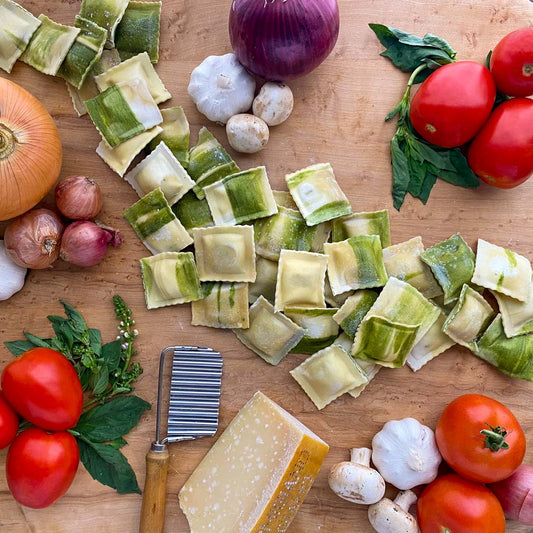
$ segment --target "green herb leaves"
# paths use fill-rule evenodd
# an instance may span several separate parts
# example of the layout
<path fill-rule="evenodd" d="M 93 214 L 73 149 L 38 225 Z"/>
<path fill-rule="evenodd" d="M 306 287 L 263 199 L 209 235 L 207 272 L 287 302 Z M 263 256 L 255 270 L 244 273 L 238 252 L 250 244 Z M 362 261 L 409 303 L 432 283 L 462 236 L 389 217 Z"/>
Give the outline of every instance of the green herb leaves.
<path fill-rule="evenodd" d="M 42 338 L 24 331 L 25 339 L 4 343 L 16 357 L 34 347 L 51 348 L 61 353 L 72 363 L 78 374 L 82 387 L 88 398 L 77 426 L 69 431 L 77 438 L 80 450 L 80 459 L 92 477 L 98 481 L 115 489 L 120 493 L 140 493 L 135 474 L 125 457 L 120 450 L 126 443 L 124 436 L 137 425 L 143 413 L 151 408 L 150 404 L 135 395 L 118 396 L 132 391 L 134 382 L 142 372 L 141 365 L 130 360 L 135 353 L 133 343 L 138 334 L 130 311 L 120 296 L 114 295 L 113 300 L 114 310 L 118 322 L 119 335 L 116 340 L 103 344 L 100 330 L 88 328 L 81 314 L 67 302 L 61 301 L 65 311 L 65 316 L 48 316 L 55 334 L 53 338 Z"/>
<path fill-rule="evenodd" d="M 438 177 L 455 185 L 466 187 L 477 187 L 480 182 L 470 168 L 465 157 L 459 148 L 447 149 L 433 145 L 422 139 L 414 130 L 409 121 L 410 101 L 410 92 L 413 84 L 422 82 L 436 68 L 455 60 L 456 53 L 445 40 L 428 33 L 422 38 L 408 34 L 402 31 L 379 24 L 369 25 L 386 49 L 381 55 L 390 59 L 394 65 L 403 71 L 412 73 L 405 92 L 399 104 L 387 115 L 386 121 L 398 116 L 397 129 L 390 145 L 393 174 L 392 194 L 394 208 L 400 209 L 407 193 L 419 199 L 425 204 Z"/>

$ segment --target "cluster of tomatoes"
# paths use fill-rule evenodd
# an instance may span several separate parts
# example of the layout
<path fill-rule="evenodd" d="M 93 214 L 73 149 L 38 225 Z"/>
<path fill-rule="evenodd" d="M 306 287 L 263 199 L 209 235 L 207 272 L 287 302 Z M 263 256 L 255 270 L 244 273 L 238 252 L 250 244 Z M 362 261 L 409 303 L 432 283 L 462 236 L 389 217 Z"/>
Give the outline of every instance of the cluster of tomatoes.
<path fill-rule="evenodd" d="M 83 393 L 79 378 L 73 366 L 61 353 L 45 348 L 35 348 L 26 352 L 5 367 L 1 376 L 0 409 L 0 449 L 9 446 L 6 461 L 6 475 L 9 488 L 14 498 L 23 505 L 34 508 L 43 508 L 54 502 L 66 492 L 74 479 L 79 463 L 79 448 L 75 437 L 68 430 L 76 426 L 82 411 Z M 19 416 L 25 420 L 19 427 Z"/>
<path fill-rule="evenodd" d="M 516 30 L 505 37 L 497 44 L 490 56 L 490 70 L 483 65 L 472 61 L 461 61 L 447 64 L 437 69 L 422 83 L 411 102 L 410 119 L 415 130 L 428 142 L 446 148 L 465 147 L 469 165 L 475 174 L 488 184 L 501 188 L 512 188 L 524 182 L 533 172 L 533 100 L 527 97 L 533 95 L 533 26 Z"/>
<path fill-rule="evenodd" d="M 486 396 L 477 394 L 467 394 L 457 398 L 446 407 L 437 423 L 435 438 L 442 457 L 454 472 L 440 476 L 424 488 L 418 500 L 417 515 L 420 528 L 423 533 L 441 533 L 447 531 L 458 533 L 504 533 L 506 502 L 500 500 L 486 485 L 508 479 L 522 464 L 526 448 L 526 439 L 520 424 L 510 410 L 500 402 Z"/>

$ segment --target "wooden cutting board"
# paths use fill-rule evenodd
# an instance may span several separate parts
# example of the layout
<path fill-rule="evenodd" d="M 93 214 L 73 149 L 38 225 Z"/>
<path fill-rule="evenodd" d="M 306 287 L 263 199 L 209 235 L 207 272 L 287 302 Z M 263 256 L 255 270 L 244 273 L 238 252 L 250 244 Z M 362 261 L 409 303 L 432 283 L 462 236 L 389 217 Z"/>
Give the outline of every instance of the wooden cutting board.
<path fill-rule="evenodd" d="M 77 118 L 62 80 L 41 74 L 18 62 L 9 78 L 28 89 L 41 100 L 58 124 L 64 148 L 63 176 L 82 173 L 96 179 L 106 195 L 101 220 L 122 230 L 124 246 L 110 251 L 104 263 L 86 270 L 58 262 L 50 270 L 30 272 L 24 289 L 9 301 L 0 303 L 0 341 L 19 339 L 23 329 L 42 335 L 50 333 L 47 314 L 61 314 L 60 297 L 82 311 L 90 326 L 101 329 L 105 340 L 112 340 L 116 333 L 111 297 L 118 292 L 132 308 L 139 332 L 137 357 L 145 369 L 135 391 L 155 406 L 127 437 L 128 444 L 123 450 L 137 474 L 141 487 L 144 483 L 144 457 L 154 436 L 158 355 L 163 347 L 177 343 L 207 345 L 221 351 L 224 357 L 220 426 L 223 430 L 245 402 L 259 389 L 292 413 L 328 442 L 332 448 L 318 477 L 289 530 L 293 533 L 326 532 L 330 533 L 371 532 L 364 508 L 337 498 L 327 486 L 327 474 L 332 465 L 348 458 L 349 447 L 370 446 L 372 437 L 386 421 L 411 416 L 433 428 L 442 409 L 456 396 L 470 392 L 487 394 L 506 403 L 522 423 L 531 447 L 525 460 L 533 465 L 533 413 L 530 408 L 533 384 L 505 376 L 461 348 L 452 348 L 415 374 L 407 368 L 381 371 L 358 400 L 346 395 L 319 412 L 288 373 L 306 357 L 293 354 L 273 368 L 243 346 L 231 332 L 191 326 L 189 305 L 146 311 L 138 262 L 147 252 L 121 215 L 137 198 L 136 193 L 104 164 L 94 152 L 100 137 L 87 117 Z M 395 127 L 383 119 L 401 98 L 407 78 L 379 55 L 382 49 L 367 23 L 383 23 L 419 35 L 429 32 L 447 39 L 458 52 L 458 58 L 483 62 L 489 50 L 509 31 L 533 24 L 533 5 L 529 0 L 441 1 L 340 0 L 341 30 L 334 53 L 312 74 L 290 84 L 295 96 L 295 112 L 285 124 L 272 129 L 268 147 L 254 157 L 232 153 L 242 169 L 265 163 L 273 188 L 284 188 L 284 174 L 317 162 L 330 162 L 355 211 L 389 209 L 393 244 L 421 235 L 427 247 L 459 231 L 471 246 L 481 237 L 533 259 L 533 180 L 509 192 L 482 185 L 478 190 L 463 190 L 439 181 L 426 206 L 408 198 L 400 213 L 391 208 L 391 174 L 388 146 Z M 231 52 L 227 28 L 230 0 L 163 0 L 159 73 L 174 98 L 164 106 L 183 105 L 190 123 L 192 144 L 200 127 L 206 124 L 227 147 L 224 130 L 198 113 L 186 92 L 190 71 L 207 56 Z M 0 476 L 0 531 L 8 533 L 55 533 L 76 531 L 80 533 L 131 533 L 137 531 L 141 500 L 139 495 L 122 496 L 96 482 L 81 466 L 67 495 L 46 510 L 23 509 L 10 497 L 3 472 Z M 170 446 L 171 462 L 168 483 L 167 532 L 188 532 L 187 522 L 178 505 L 178 490 L 213 443 L 216 437 Z M 35 15 L 42 13 L 61 23 L 71 24 L 81 5 L 78 0 L 21 1 Z M 532 528 L 509 522 L 507 532 L 528 533 Z M 0 345 L 0 368 L 12 359 L 9 351 Z M 0 452 L 2 472 L 6 453 Z M 53 205 L 49 196 L 42 205 Z"/>

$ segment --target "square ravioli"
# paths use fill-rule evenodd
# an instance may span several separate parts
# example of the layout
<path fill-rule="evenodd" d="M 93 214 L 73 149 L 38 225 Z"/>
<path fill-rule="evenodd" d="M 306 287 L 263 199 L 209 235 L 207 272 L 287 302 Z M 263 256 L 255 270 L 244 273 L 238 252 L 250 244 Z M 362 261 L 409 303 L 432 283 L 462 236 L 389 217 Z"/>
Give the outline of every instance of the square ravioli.
<path fill-rule="evenodd" d="M 385 248 L 391 245 L 390 226 L 389 215 L 387 210 L 381 210 L 372 212 L 360 212 L 338 218 L 332 221 L 332 242 L 341 241 L 353 236 L 368 235 L 379 235 L 382 247 Z"/>
<path fill-rule="evenodd" d="M 335 308 L 288 308 L 283 311 L 285 315 L 305 330 L 305 335 L 296 347 L 291 350 L 293 353 L 308 354 L 312 354 L 332 344 L 338 336 L 339 331 L 339 327 L 332 317 L 339 310 Z"/>
<path fill-rule="evenodd" d="M 217 226 L 208 228 L 196 228 L 192 229 L 200 281 L 221 281 L 252 282 L 256 280 L 255 252 L 253 232 L 253 226 Z"/>
<path fill-rule="evenodd" d="M 167 252 L 148 257 L 140 260 L 143 283 L 147 308 L 151 309 L 188 302 L 201 299 L 203 294 L 193 254 L 189 252 Z"/>
<path fill-rule="evenodd" d="M 141 197 L 155 189 L 160 188 L 169 204 L 173 205 L 195 186 L 193 181 L 165 143 L 161 141 L 158 146 L 129 172 L 125 175 L 124 179 L 130 184 L 140 197 Z"/>
<path fill-rule="evenodd" d="M 324 283 L 328 259 L 325 255 L 316 253 L 290 250 L 282 250 L 280 254 L 275 297 L 275 310 L 280 311 L 288 307 L 311 308 L 326 308 L 326 303 L 324 297 Z"/>
<path fill-rule="evenodd" d="M 298 344 L 305 334 L 305 330 L 296 324 L 283 314 L 275 312 L 273 306 L 261 295 L 252 305 L 249 309 L 249 329 L 235 329 L 234 332 L 239 340 L 246 346 L 257 354 L 269 364 L 276 365 Z"/>
<path fill-rule="evenodd" d="M 521 302 L 515 299 L 495 291 L 491 291 L 497 300 L 502 319 L 504 329 L 506 336 L 510 338 L 519 335 L 533 333 L 533 283 L 531 284 L 527 300 L 525 302 Z"/>
<path fill-rule="evenodd" d="M 320 410 L 346 392 L 366 383 L 368 379 L 364 373 L 347 353 L 337 343 L 317 352 L 294 369 L 290 373 L 317 407 Z"/>
<path fill-rule="evenodd" d="M 216 225 L 234 225 L 276 214 L 278 210 L 268 179 L 265 166 L 261 166 L 229 175 L 204 188 L 204 192 L 213 216 Z"/>
<path fill-rule="evenodd" d="M 328 258 L 328 277 L 333 294 L 337 295 L 350 290 L 384 286 L 387 280 L 387 275 L 383 259 L 383 254 L 380 239 L 376 234 L 368 236 L 355 236 L 342 241 L 324 244 L 324 251 Z"/>
<path fill-rule="evenodd" d="M 527 301 L 531 284 L 532 271 L 530 260 L 510 250 L 490 243 L 482 239 L 478 239 L 478 243 L 474 274 L 471 281 L 478 285 L 501 293 L 523 302 Z"/>
<path fill-rule="evenodd" d="M 351 214 L 352 210 L 347 198 L 337 182 L 330 164 L 325 163 L 310 166 L 285 176 L 289 191 L 308 225 L 312 226 L 339 217 Z"/>
<path fill-rule="evenodd" d="M 203 298 L 192 302 L 191 306 L 192 314 L 192 319 L 191 324 L 205 326 L 215 328 L 249 328 L 248 301 L 248 283 L 222 283 L 207 282 L 202 284 Z"/>

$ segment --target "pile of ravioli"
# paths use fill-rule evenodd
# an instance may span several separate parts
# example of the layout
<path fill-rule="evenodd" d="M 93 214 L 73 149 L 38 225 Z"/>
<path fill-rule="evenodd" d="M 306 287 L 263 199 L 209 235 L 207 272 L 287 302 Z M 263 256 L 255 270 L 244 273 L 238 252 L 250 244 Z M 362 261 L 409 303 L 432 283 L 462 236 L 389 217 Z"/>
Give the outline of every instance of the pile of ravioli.
<path fill-rule="evenodd" d="M 391 246 L 388 211 L 354 213 L 329 163 L 316 164 L 286 175 L 287 191 L 272 191 L 265 166 L 242 170 L 207 128 L 201 128 L 196 145 L 190 147 L 190 128 L 182 107 L 158 108 L 171 97 L 154 68 L 158 55 L 161 2 L 140 2 L 124 0 L 83 0 L 73 27 L 57 24 L 43 15 L 36 18 L 12 0 L 0 0 L 0 67 L 9 72 L 18 58 L 46 74 L 64 77 L 77 114 L 88 114 L 103 138 L 96 150 L 108 165 L 131 185 L 140 198 L 123 214 L 151 254 L 140 261 L 147 307 L 151 309 L 191 302 L 193 325 L 231 329 L 240 341 L 269 364 L 276 365 L 291 352 L 310 355 L 290 373 L 320 410 L 345 392 L 356 398 L 382 367 L 410 367 L 414 372 L 457 343 L 511 376 L 533 381 L 533 303 L 530 260 L 512 251 L 479 239 L 476 255 L 459 234 L 425 249 L 420 236 Z M 485 290 L 492 292 L 498 307 L 497 312 L 484 295 Z M 135 158 L 142 154 L 141 161 L 128 171 Z"/>

